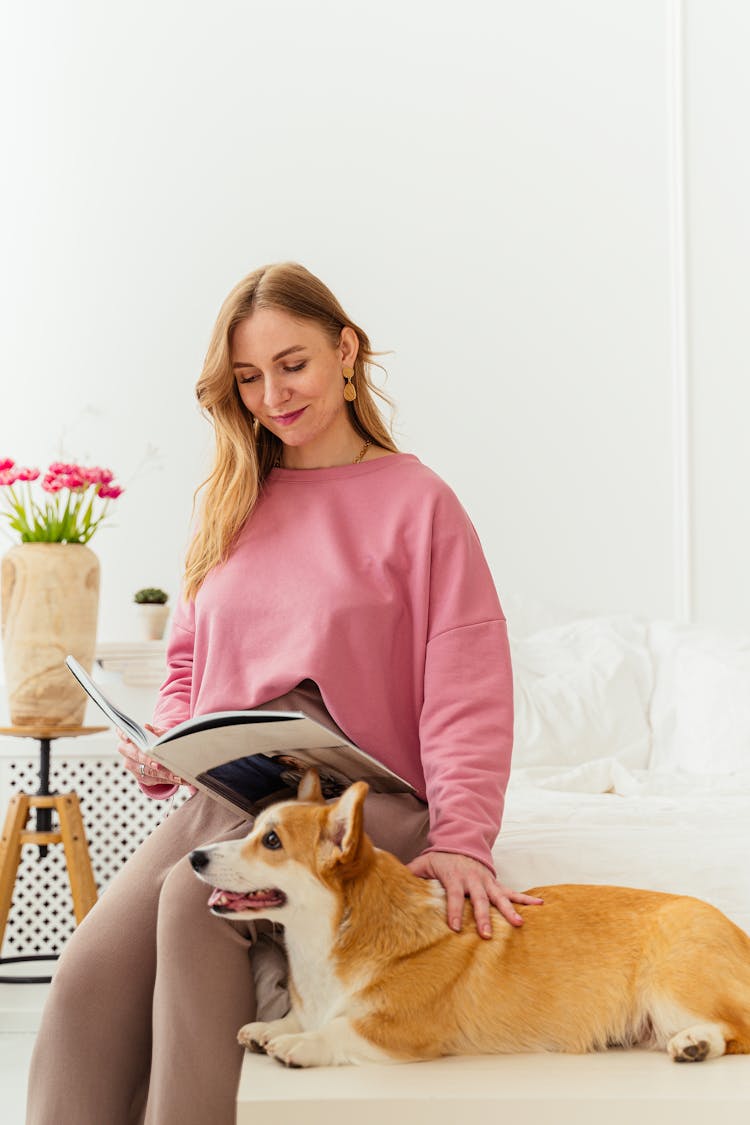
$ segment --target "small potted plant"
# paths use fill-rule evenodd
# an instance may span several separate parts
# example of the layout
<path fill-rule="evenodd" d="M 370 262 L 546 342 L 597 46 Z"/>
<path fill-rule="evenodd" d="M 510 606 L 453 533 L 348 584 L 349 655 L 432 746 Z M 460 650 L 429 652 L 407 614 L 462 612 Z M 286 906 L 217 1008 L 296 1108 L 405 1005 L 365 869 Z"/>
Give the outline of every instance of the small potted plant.
<path fill-rule="evenodd" d="M 143 588 L 134 593 L 134 601 L 137 606 L 143 635 L 147 640 L 161 640 L 163 637 L 170 608 L 167 606 L 168 594 L 159 588 Z"/>

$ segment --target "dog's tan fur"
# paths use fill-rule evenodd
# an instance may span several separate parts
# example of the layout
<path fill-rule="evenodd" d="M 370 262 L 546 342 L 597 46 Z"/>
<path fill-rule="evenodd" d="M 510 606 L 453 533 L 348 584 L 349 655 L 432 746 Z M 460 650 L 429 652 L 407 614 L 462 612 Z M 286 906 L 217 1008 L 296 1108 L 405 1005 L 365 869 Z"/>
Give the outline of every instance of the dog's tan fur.
<path fill-rule="evenodd" d="M 260 817 L 251 835 L 237 844 L 237 867 L 247 874 L 247 890 L 260 870 L 264 880 L 254 886 L 275 885 L 286 891 L 298 878 L 311 879 L 331 905 L 330 916 L 306 924 L 324 926 L 324 958 L 341 994 L 332 1022 L 342 1021 L 334 1047 L 317 1055 L 310 1045 L 321 1030 L 306 1010 L 311 966 L 295 971 L 295 957 L 290 953 L 294 1012 L 267 1034 L 250 1024 L 244 1039 L 295 1066 L 383 1057 L 397 1060 L 426 1059 L 442 1055 L 536 1051 L 588 1052 L 612 1045 L 646 1045 L 667 1050 L 677 1061 L 696 1061 L 724 1053 L 750 1053 L 750 938 L 714 907 L 690 897 L 609 886 L 564 885 L 534 888 L 527 893 L 544 898 L 544 906 L 518 906 L 525 923 L 514 929 L 493 909 L 491 941 L 479 938 L 468 901 L 460 934 L 447 927 L 444 898 L 438 885 L 415 876 L 390 854 L 374 848 L 362 827 L 362 804 L 368 788 L 359 782 L 331 806 L 323 802 L 315 774 L 306 775 L 299 800 L 270 808 Z M 287 941 L 301 946 L 305 934 L 293 934 L 290 907 L 240 915 L 274 917 L 288 926 Z M 282 847 L 271 851 L 262 843 L 270 830 L 276 832 Z M 305 1039 L 306 1050 L 290 1051 L 288 1041 Z M 285 1053 L 272 1049 L 279 1038 L 285 1039 Z"/>

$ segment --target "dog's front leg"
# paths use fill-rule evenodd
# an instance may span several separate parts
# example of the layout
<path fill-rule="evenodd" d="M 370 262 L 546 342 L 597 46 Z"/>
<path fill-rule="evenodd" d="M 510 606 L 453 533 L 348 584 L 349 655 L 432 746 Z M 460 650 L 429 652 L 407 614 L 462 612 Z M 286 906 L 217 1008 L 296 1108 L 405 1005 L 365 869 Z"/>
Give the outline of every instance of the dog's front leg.
<path fill-rule="evenodd" d="M 266 1038 L 264 1044 L 266 1053 L 285 1065 L 291 1067 L 331 1066 L 375 1062 L 398 1062 L 357 1033 L 348 1017 L 341 1017 L 333 1020 L 320 1029 L 278 1034 Z"/>
<path fill-rule="evenodd" d="M 277 1036 L 301 1031 L 301 1026 L 293 1008 L 288 1014 L 277 1020 L 266 1022 L 254 1022 L 243 1026 L 239 1031 L 237 1037 L 239 1043 L 255 1053 L 266 1053 L 268 1040 Z"/>

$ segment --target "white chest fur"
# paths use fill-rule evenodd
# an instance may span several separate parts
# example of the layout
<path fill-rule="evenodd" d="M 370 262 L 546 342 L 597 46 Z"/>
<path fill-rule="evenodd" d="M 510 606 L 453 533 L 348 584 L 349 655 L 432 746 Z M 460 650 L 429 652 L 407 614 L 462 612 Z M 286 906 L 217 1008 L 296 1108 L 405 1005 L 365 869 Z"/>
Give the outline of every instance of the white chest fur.
<path fill-rule="evenodd" d="M 334 925 L 338 910 L 336 896 L 311 876 L 300 866 L 295 873 L 295 881 L 300 880 L 299 894 L 290 895 L 290 902 L 285 912 L 285 941 L 293 984 L 299 999 L 296 1013 L 304 1030 L 317 1029 L 339 1017 L 354 1014 L 355 1005 L 353 990 L 344 988 L 334 969 L 331 952 L 335 936 Z M 294 906 L 294 899 L 305 905 Z"/>

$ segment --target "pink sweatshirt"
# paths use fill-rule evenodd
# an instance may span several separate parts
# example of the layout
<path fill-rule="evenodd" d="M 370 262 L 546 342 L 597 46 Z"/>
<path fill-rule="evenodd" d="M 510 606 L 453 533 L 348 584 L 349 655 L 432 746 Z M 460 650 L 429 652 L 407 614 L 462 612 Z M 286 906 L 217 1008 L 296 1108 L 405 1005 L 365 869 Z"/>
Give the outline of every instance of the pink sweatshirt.
<path fill-rule="evenodd" d="M 176 606 L 168 647 L 168 673 L 152 720 L 167 729 L 196 714 L 253 707 L 288 692 L 307 677 L 315 681 L 333 719 L 352 741 L 407 779 L 428 802 L 430 817 L 429 851 L 440 850 L 472 856 L 492 869 L 491 849 L 500 826 L 513 740 L 512 676 L 505 618 L 475 528 L 451 488 L 412 454 L 401 453 L 346 466 L 309 470 L 273 469 L 229 559 L 208 574 L 194 602 Z M 143 787 L 157 799 L 173 793 L 174 786 Z"/>

